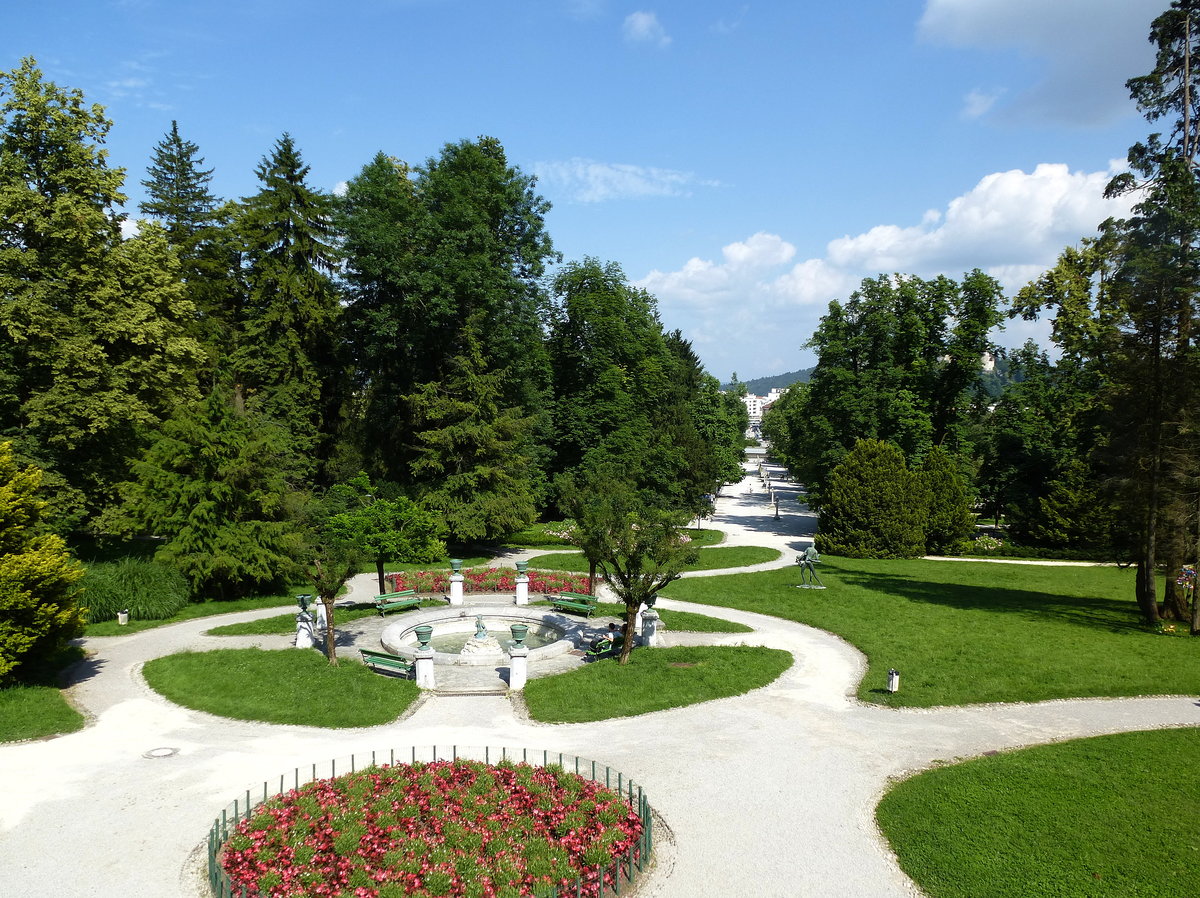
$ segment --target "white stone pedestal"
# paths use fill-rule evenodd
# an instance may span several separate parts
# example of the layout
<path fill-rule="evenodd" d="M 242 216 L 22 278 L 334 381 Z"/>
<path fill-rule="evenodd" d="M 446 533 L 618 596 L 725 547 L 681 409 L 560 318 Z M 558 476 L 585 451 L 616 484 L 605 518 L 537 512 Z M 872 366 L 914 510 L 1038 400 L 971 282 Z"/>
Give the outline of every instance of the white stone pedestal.
<path fill-rule="evenodd" d="M 316 630 L 323 631 L 327 628 L 327 616 L 328 618 L 327 607 L 323 601 L 319 600 L 316 603 L 317 614 L 316 623 Z"/>
<path fill-rule="evenodd" d="M 308 649 L 314 648 L 315 644 L 313 628 L 313 618 L 308 612 L 302 611 L 296 615 L 296 633 L 295 648 Z"/>
<path fill-rule="evenodd" d="M 518 691 L 523 689 L 527 681 L 527 671 L 529 648 L 525 646 L 513 646 L 510 650 L 510 658 L 509 689 Z"/>
<path fill-rule="evenodd" d="M 417 686 L 422 689 L 431 690 L 435 688 L 434 659 L 433 661 L 434 652 L 433 648 L 417 649 L 415 656 L 415 678 Z"/>
<path fill-rule="evenodd" d="M 528 595 L 529 581 L 528 575 L 524 574 L 518 574 L 515 581 L 515 604 L 518 606 L 528 605 L 529 601 Z"/>
<path fill-rule="evenodd" d="M 652 608 L 648 608 L 642 614 L 642 645 L 651 647 L 659 645 L 658 625 L 660 618 L 656 611 Z"/>
<path fill-rule="evenodd" d="M 464 596 L 464 576 L 460 573 L 455 573 L 450 576 L 449 581 L 450 592 L 449 593 L 449 605 L 462 605 Z"/>
<path fill-rule="evenodd" d="M 644 603 L 641 603 L 637 612 L 635 615 L 633 631 L 635 635 L 642 633 L 644 626 L 644 612 L 648 610 L 648 606 Z"/>

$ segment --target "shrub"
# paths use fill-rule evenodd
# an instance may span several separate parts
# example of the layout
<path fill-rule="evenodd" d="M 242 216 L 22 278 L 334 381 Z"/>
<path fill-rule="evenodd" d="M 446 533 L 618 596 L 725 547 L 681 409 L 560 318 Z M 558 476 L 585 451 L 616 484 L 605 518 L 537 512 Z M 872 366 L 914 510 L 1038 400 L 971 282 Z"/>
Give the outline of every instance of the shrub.
<path fill-rule="evenodd" d="M 925 546 L 924 522 L 928 509 L 928 494 L 922 476 L 908 469 L 902 449 L 892 443 L 871 439 L 858 441 L 854 448 L 830 474 L 826 498 L 822 505 L 816 544 L 819 551 L 840 556 L 864 558 L 903 558 L 923 555 Z"/>
<path fill-rule="evenodd" d="M 954 554 L 962 550 L 964 542 L 974 529 L 974 516 L 971 510 L 971 503 L 961 475 L 955 466 L 952 458 L 943 448 L 935 446 L 927 453 L 920 470 L 929 494 L 929 509 L 926 521 L 925 549 L 928 554 Z"/>
<path fill-rule="evenodd" d="M 70 556 L 62 538 L 43 531 L 41 517 L 46 504 L 40 496 L 42 471 L 34 466 L 18 469 L 9 441 L 0 443 L 0 688 L 19 682 L 34 682 L 53 673 L 50 669 L 69 640 L 83 633 L 83 615 L 75 605 L 82 568 Z"/>
<path fill-rule="evenodd" d="M 159 620 L 173 617 L 187 604 L 189 597 L 188 584 L 182 574 L 174 568 L 153 562 L 132 558 L 125 558 L 118 561 L 91 565 L 80 583 L 84 591 L 79 603 L 88 609 L 88 620 L 93 623 L 115 619 L 119 610 L 128 609 L 132 618 L 140 620 Z"/>

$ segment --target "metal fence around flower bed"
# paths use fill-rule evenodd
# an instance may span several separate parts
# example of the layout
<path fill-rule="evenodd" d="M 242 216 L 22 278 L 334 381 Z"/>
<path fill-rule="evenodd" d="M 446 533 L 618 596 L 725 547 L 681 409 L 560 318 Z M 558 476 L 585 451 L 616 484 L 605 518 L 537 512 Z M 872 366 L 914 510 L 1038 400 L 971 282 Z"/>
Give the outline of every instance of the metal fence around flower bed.
<path fill-rule="evenodd" d="M 208 879 L 214 898 L 265 898 L 257 889 L 235 886 L 220 865 L 218 855 L 233 829 L 261 804 L 276 796 L 311 782 L 353 773 L 372 766 L 470 760 L 492 764 L 505 761 L 543 767 L 555 765 L 605 786 L 620 795 L 641 820 L 642 832 L 637 841 L 624 853 L 567 885 L 548 885 L 535 893 L 540 898 L 579 898 L 592 875 L 598 878 L 598 898 L 623 894 L 649 862 L 653 846 L 651 809 L 644 789 L 622 773 L 596 761 L 542 749 L 518 749 L 503 747 L 477 747 L 452 745 L 373 752 L 328 761 L 328 774 L 320 772 L 318 764 L 294 768 L 291 775 L 281 774 L 278 781 L 265 781 L 261 790 L 249 790 L 226 807 L 214 821 L 208 836 Z"/>

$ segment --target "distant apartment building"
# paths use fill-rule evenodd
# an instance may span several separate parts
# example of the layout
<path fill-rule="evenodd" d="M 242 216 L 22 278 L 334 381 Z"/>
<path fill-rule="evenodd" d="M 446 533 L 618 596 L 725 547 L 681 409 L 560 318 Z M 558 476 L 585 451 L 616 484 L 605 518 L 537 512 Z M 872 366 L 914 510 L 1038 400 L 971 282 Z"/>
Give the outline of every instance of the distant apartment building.
<path fill-rule="evenodd" d="M 761 424 L 762 417 L 779 398 L 788 391 L 788 388 L 779 389 L 773 387 L 766 397 L 748 393 L 744 398 L 751 425 Z"/>

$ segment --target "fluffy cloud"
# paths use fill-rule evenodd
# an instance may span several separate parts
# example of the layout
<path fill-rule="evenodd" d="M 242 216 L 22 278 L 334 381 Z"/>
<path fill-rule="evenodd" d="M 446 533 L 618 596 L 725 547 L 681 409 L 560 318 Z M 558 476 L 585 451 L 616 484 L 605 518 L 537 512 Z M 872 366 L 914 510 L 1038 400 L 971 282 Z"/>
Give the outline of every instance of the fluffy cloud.
<path fill-rule="evenodd" d="M 623 25 L 623 33 L 626 40 L 632 43 L 647 43 L 666 48 L 671 42 L 671 38 L 659 22 L 654 12 L 638 11 L 627 16 Z"/>
<path fill-rule="evenodd" d="M 534 173 L 551 194 L 559 193 L 574 201 L 588 203 L 619 199 L 689 195 L 693 186 L 717 186 L 715 181 L 698 179 L 694 174 L 675 170 L 627 164 L 611 163 L 578 157 L 563 161 L 536 162 L 533 167 Z"/>
<path fill-rule="evenodd" d="M 1010 295 L 1053 264 L 1063 248 L 1095 233 L 1103 219 L 1127 214 L 1133 199 L 1105 200 L 1102 191 L 1121 163 L 1114 162 L 1109 171 L 1073 172 L 1061 164 L 1039 164 L 1031 173 L 1017 170 L 990 174 L 941 209 L 928 211 L 913 225 L 882 224 L 856 235 L 848 235 L 830 241 L 823 256 L 794 262 L 795 247 L 781 236 L 762 232 L 724 247 L 719 261 L 694 257 L 676 271 L 652 271 L 636 283 L 658 297 L 666 320 L 679 324 L 696 345 L 710 369 L 722 376 L 742 359 L 752 358 L 764 367 L 750 375 L 796 367 L 798 347 L 808 339 L 830 300 L 847 297 L 864 278 L 897 272 L 929 277 L 944 274 L 957 278 L 976 267 L 997 278 Z"/>
<path fill-rule="evenodd" d="M 997 108 L 1005 114 L 1081 124 L 1103 123 L 1130 110 L 1124 79 L 1148 71 L 1153 64 L 1153 50 L 1147 40 L 1150 23 L 1166 6 L 1161 0 L 928 0 L 918 30 L 927 40 L 964 48 L 1013 49 L 1040 62 L 1041 77 L 1030 89 L 1016 93 L 1012 102 Z M 979 98 L 996 95 L 994 91 L 976 92 Z"/>

